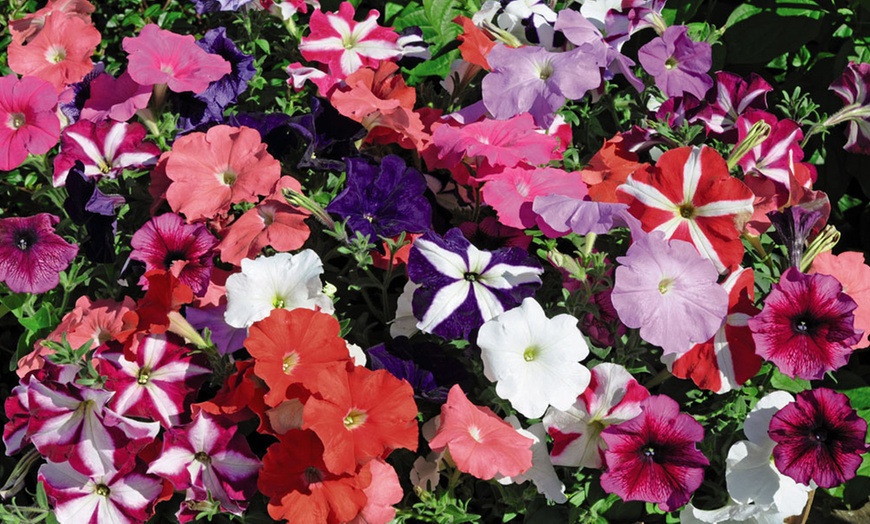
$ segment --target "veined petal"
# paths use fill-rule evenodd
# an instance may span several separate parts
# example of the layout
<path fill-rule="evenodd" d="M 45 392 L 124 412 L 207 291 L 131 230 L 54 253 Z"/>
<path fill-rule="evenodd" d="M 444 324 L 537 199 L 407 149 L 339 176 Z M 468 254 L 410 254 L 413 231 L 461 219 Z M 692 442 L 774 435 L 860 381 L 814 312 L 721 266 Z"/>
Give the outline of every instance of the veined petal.
<path fill-rule="evenodd" d="M 465 275 L 470 269 L 469 264 L 458 254 L 442 248 L 433 242 L 422 239 L 417 239 L 413 245 L 439 273 L 450 278 L 460 279 L 464 279 Z M 469 257 L 472 253 L 469 249 Z"/>
<path fill-rule="evenodd" d="M 463 279 L 461 279 L 440 289 L 433 298 L 432 302 L 427 309 L 423 317 L 417 324 L 417 328 L 424 332 L 430 332 L 452 314 L 457 308 L 461 306 L 467 297 L 471 289 L 471 283 Z"/>

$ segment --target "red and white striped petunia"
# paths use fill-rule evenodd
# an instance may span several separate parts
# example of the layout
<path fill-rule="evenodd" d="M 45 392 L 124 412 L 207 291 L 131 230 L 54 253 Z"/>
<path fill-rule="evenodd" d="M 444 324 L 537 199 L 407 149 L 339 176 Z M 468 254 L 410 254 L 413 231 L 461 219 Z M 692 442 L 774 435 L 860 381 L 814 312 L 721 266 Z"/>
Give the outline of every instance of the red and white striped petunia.
<path fill-rule="evenodd" d="M 725 323 L 711 339 L 704 343 L 695 345 L 691 350 L 675 359 L 673 355 L 666 355 L 662 358 L 676 377 L 691 379 L 699 388 L 708 390 L 721 394 L 740 387 L 757 373 L 761 366 L 762 360 L 755 352 L 755 343 L 747 323 L 748 319 L 756 315 L 760 310 L 754 306 L 754 276 L 752 268 L 742 268 L 730 274 L 722 285 L 729 294 L 729 308 Z"/>
<path fill-rule="evenodd" d="M 667 239 L 678 239 L 692 243 L 701 255 L 711 260 L 720 274 L 741 262 L 744 250 L 740 238 L 742 223 L 752 215 L 754 196 L 751 190 L 741 181 L 730 176 L 725 160 L 712 148 L 701 146 L 679 148 L 663 153 L 656 165 L 635 171 L 616 191 L 620 202 L 628 204 L 630 213 L 641 221 L 645 231 L 661 230 Z"/>

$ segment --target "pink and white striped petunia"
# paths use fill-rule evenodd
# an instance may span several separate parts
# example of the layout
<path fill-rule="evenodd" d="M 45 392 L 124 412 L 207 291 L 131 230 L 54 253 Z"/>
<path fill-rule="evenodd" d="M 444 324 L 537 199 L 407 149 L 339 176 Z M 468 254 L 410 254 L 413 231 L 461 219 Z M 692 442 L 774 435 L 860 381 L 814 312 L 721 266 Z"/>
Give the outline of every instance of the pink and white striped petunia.
<path fill-rule="evenodd" d="M 145 127 L 138 123 L 128 123 L 109 120 L 97 123 L 83 119 L 64 129 L 62 134 L 60 153 L 54 160 L 53 184 L 57 187 L 64 185 L 70 169 L 80 160 L 84 165 L 84 175 L 88 177 L 115 177 L 126 168 L 138 168 L 155 165 L 160 154 L 160 149 L 154 144 L 144 140 L 146 133 Z"/>
<path fill-rule="evenodd" d="M 112 395 L 109 391 L 66 385 L 54 384 L 48 385 L 32 379 L 28 385 L 28 405 L 32 414 L 28 428 L 31 440 L 39 452 L 51 462 L 68 462 L 77 471 L 90 474 L 105 474 L 115 470 L 120 465 L 130 461 L 146 445 L 153 441 L 159 429 L 158 424 L 137 421 L 120 416 L 106 407 Z"/>
<path fill-rule="evenodd" d="M 759 75 L 752 73 L 748 83 L 737 74 L 721 71 L 716 73 L 716 79 L 715 100 L 705 106 L 696 117 L 704 123 L 708 131 L 730 142 L 737 138 L 736 120 L 750 108 L 763 109 L 767 107 L 765 96 L 774 88 Z"/>
<path fill-rule="evenodd" d="M 145 522 L 152 514 L 152 507 L 162 491 L 162 483 L 157 477 L 143 474 L 143 465 L 132 460 L 120 469 L 91 475 L 78 472 L 67 462 L 49 462 L 41 466 L 38 475 L 52 504 L 57 521 L 62 524 L 71 523 L 106 524 L 131 524 Z"/>
<path fill-rule="evenodd" d="M 544 415 L 543 423 L 548 433 L 554 441 L 550 456 L 552 464 L 575 467 L 603 468 L 604 463 L 604 451 L 606 447 L 600 433 L 607 427 L 633 419 L 641 414 L 640 403 L 649 396 L 649 392 L 623 367 L 613 363 L 602 363 L 592 369 L 592 377 L 589 385 L 569 410 L 563 411 L 550 407 Z"/>
<path fill-rule="evenodd" d="M 754 306 L 754 276 L 752 268 L 742 268 L 730 274 L 722 285 L 729 294 L 728 314 L 724 324 L 711 339 L 704 343 L 695 345 L 690 351 L 675 359 L 676 355 L 664 355 L 662 359 L 676 377 L 691 379 L 700 388 L 721 394 L 740 387 L 757 373 L 761 366 L 762 360 L 755 352 L 755 343 L 747 323 L 748 319 L 756 315 L 760 310 Z"/>
<path fill-rule="evenodd" d="M 678 239 L 691 243 L 702 256 L 712 261 L 720 274 L 741 262 L 744 249 L 739 237 L 744 223 L 753 213 L 754 194 L 743 182 L 730 176 L 725 160 L 712 147 L 679 147 L 662 154 L 655 167 L 647 167 L 636 171 L 616 190 L 620 202 L 629 205 L 629 212 L 640 220 L 645 231 L 661 230 L 667 239 Z"/>
<path fill-rule="evenodd" d="M 261 463 L 251 451 L 247 442 L 242 435 L 236 433 L 236 426 L 227 426 L 203 411 L 199 411 L 192 422 L 186 425 L 171 429 L 165 434 L 162 453 L 149 467 L 148 472 L 166 478 L 179 490 L 188 490 L 188 499 L 205 502 L 210 497 L 221 504 L 224 511 L 241 515 L 247 499 L 251 497 L 256 489 L 256 479 Z"/>
<path fill-rule="evenodd" d="M 111 408 L 123 415 L 135 416 L 157 421 L 164 427 L 169 428 L 182 424 L 182 415 L 188 412 L 189 402 L 211 371 L 202 365 L 202 354 L 191 355 L 188 348 L 181 344 L 172 335 L 149 335 L 140 343 L 135 363 L 126 359 L 120 344 L 105 345 L 97 354 L 100 360 L 99 371 L 107 377 L 105 388 L 116 393 L 110 402 Z"/>
<path fill-rule="evenodd" d="M 741 142 L 747 135 L 754 124 L 762 120 L 768 124 L 771 128 L 770 134 L 763 142 L 752 149 L 738 161 L 738 165 L 743 169 L 744 173 L 756 173 L 764 176 L 786 187 L 790 187 L 790 176 L 792 164 L 802 161 L 804 154 L 799 145 L 804 135 L 797 123 L 788 119 L 779 121 L 774 115 L 761 110 L 750 110 L 737 119 L 738 138 Z"/>
<path fill-rule="evenodd" d="M 364 66 L 376 67 L 380 61 L 399 57 L 402 51 L 397 43 L 398 35 L 395 30 L 377 25 L 379 13 L 372 9 L 365 20 L 361 22 L 354 22 L 354 6 L 349 2 L 342 2 L 337 13 L 324 13 L 319 10 L 312 12 L 309 25 L 312 34 L 302 39 L 299 48 L 303 57 L 307 60 L 323 63 L 329 65 L 329 75 L 338 78 L 344 78 Z"/>

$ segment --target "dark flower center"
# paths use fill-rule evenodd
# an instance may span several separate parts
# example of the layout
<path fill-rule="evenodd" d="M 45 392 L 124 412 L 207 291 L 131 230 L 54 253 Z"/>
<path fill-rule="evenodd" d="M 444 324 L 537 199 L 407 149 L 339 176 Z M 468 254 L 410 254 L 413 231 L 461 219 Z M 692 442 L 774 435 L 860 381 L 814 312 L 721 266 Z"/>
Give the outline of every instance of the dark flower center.
<path fill-rule="evenodd" d="M 815 319 L 809 316 L 797 316 L 792 321 L 792 329 L 796 335 L 812 335 L 818 323 Z"/>
<path fill-rule="evenodd" d="M 170 269 L 172 265 L 175 261 L 187 259 L 186 253 L 182 251 L 178 250 L 169 250 L 166 255 L 164 259 L 164 265 L 166 269 Z"/>
<path fill-rule="evenodd" d="M 822 443 L 826 442 L 828 438 L 829 434 L 827 429 L 823 428 L 817 428 L 812 431 L 812 436 L 817 442 Z"/>
<path fill-rule="evenodd" d="M 648 445 L 642 451 L 645 457 L 646 457 L 653 460 L 655 459 L 655 449 L 652 445 Z"/>
<path fill-rule="evenodd" d="M 464 279 L 467 281 L 471 282 L 475 282 L 479 279 L 480 275 L 478 273 L 474 272 L 466 272 L 464 275 Z"/>
<path fill-rule="evenodd" d="M 309 485 L 323 481 L 323 473 L 319 469 L 312 466 L 310 466 L 304 470 L 305 482 Z"/>
<path fill-rule="evenodd" d="M 147 368 L 141 368 L 137 375 L 137 383 L 140 385 L 145 385 L 149 383 L 151 370 Z"/>
<path fill-rule="evenodd" d="M 696 211 L 694 207 L 691 203 L 686 203 L 679 206 L 679 212 L 681 217 L 687 219 L 692 219 L 695 217 Z"/>
<path fill-rule="evenodd" d="M 678 61 L 672 56 L 667 59 L 664 64 L 666 69 L 671 70 L 678 66 Z"/>
<path fill-rule="evenodd" d="M 37 242 L 38 238 L 37 234 L 32 229 L 25 229 L 16 232 L 13 238 L 15 246 L 22 251 L 27 251 Z"/>
<path fill-rule="evenodd" d="M 195 453 L 194 458 L 199 462 L 205 464 L 210 464 L 211 460 L 209 455 L 206 453 L 202 451 Z"/>
<path fill-rule="evenodd" d="M 95 493 L 101 496 L 107 497 L 110 495 L 111 491 L 109 487 L 107 485 L 103 484 L 97 484 L 94 489 Z"/>

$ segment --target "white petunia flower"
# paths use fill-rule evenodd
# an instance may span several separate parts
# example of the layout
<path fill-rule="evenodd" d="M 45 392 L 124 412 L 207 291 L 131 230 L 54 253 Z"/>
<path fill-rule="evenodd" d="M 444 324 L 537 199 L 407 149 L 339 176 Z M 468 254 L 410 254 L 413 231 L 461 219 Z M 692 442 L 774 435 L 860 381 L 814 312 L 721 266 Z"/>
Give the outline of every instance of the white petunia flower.
<path fill-rule="evenodd" d="M 551 462 L 547 446 L 546 431 L 542 423 L 535 424 L 524 430 L 516 416 L 511 415 L 505 419 L 520 433 L 534 441 L 531 449 L 533 454 L 532 467 L 526 472 L 514 477 L 503 477 L 497 478 L 498 482 L 504 485 L 516 483 L 521 484 L 529 480 L 534 483 L 539 493 L 544 494 L 548 500 L 561 504 L 567 502 L 565 491 L 566 487 L 560 480 Z"/>

